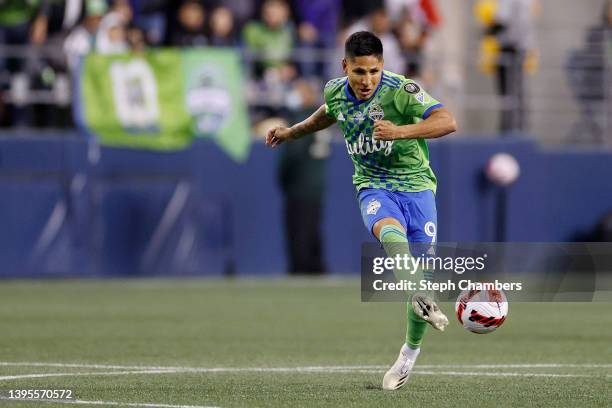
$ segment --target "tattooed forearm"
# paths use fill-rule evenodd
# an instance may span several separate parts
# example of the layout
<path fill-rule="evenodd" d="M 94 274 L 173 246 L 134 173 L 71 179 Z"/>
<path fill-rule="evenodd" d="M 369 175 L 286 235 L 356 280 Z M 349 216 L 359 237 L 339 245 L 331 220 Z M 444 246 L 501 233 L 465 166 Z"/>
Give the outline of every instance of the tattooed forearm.
<path fill-rule="evenodd" d="M 330 118 L 326 113 L 326 109 L 325 105 L 321 105 L 310 117 L 299 123 L 298 123 L 291 127 L 291 132 L 292 139 L 297 139 L 302 137 L 308 134 L 313 133 L 326 128 L 330 126 L 336 122 L 335 118 Z"/>

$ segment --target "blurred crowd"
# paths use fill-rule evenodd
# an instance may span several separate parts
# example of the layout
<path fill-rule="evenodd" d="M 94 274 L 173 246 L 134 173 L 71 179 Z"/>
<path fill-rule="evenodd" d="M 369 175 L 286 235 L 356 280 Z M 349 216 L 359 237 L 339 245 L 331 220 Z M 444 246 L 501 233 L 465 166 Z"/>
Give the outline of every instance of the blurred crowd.
<path fill-rule="evenodd" d="M 567 81 L 572 84 L 571 89 L 579 108 L 579 117 L 568 133 L 568 142 L 574 144 L 587 144 L 612 145 L 612 121 L 612 63 L 612 0 L 606 0 L 603 6 L 600 20 L 586 31 L 582 44 L 579 48 L 570 50 L 565 66 L 567 73 Z"/>
<path fill-rule="evenodd" d="M 82 57 L 91 52 L 110 54 L 131 51 L 138 53 L 150 47 L 170 46 L 189 47 L 240 47 L 247 62 L 249 78 L 255 85 L 250 93 L 254 101 L 262 101 L 256 96 L 267 91 L 266 104 L 273 106 L 299 105 L 308 85 L 340 74 L 339 54 L 344 40 L 350 32 L 366 28 L 374 32 L 384 41 L 386 68 L 414 77 L 420 76 L 422 69 L 422 53 L 429 34 L 441 21 L 434 0 L 146 0 L 0 0 L 0 81 L 2 92 L 0 100 L 0 123 L 4 126 L 60 126 L 69 124 L 69 76 Z M 56 111 L 66 110 L 63 116 Z"/>

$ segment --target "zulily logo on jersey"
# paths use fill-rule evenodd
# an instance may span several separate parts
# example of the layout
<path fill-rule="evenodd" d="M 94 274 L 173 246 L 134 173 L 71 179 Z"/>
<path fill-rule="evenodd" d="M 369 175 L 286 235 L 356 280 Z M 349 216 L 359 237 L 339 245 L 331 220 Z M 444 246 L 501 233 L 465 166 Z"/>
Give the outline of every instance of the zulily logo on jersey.
<path fill-rule="evenodd" d="M 349 155 L 359 155 L 364 156 L 368 154 L 380 151 L 384 151 L 384 155 L 386 156 L 390 155 L 392 151 L 393 141 L 375 140 L 369 137 L 366 137 L 362 132 L 355 142 L 349 143 L 349 141 L 345 140 L 346 145 Z"/>

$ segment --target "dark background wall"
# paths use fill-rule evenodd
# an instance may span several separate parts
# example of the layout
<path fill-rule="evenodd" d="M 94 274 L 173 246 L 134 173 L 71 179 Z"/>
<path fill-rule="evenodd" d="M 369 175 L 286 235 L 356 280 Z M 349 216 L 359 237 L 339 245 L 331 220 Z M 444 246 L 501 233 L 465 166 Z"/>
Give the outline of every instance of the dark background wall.
<path fill-rule="evenodd" d="M 171 154 L 96 147 L 90 145 L 76 134 L 57 134 L 38 138 L 0 139 L 0 276 L 115 276 L 257 274 L 280 274 L 285 270 L 285 253 L 282 220 L 282 199 L 276 184 L 276 153 L 256 143 L 247 163 L 240 165 L 230 160 L 210 141 L 197 141 L 190 150 Z M 450 138 L 431 143 L 431 160 L 438 176 L 439 241 L 493 241 L 499 238 L 498 200 L 503 199 L 507 215 L 503 224 L 507 241 L 569 241 L 585 237 L 612 207 L 612 153 L 580 150 L 543 150 L 526 139 L 480 139 Z M 327 167 L 327 191 L 325 204 L 324 243 L 328 266 L 333 273 L 356 273 L 359 269 L 360 244 L 371 240 L 362 224 L 351 180 L 352 166 L 343 145 L 333 144 Z M 521 177 L 503 196 L 485 181 L 481 171 L 492 154 L 503 151 L 513 154 L 521 165 Z"/>

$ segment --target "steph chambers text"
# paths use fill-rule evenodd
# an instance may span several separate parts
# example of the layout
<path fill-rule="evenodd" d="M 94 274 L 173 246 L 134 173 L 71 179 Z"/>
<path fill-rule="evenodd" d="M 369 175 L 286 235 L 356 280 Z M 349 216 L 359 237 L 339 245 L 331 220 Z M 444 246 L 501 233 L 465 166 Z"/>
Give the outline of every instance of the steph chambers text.
<path fill-rule="evenodd" d="M 434 282 L 427 280 L 413 281 L 404 279 L 396 282 L 385 282 L 382 280 L 373 280 L 373 289 L 376 291 L 409 291 L 422 290 L 442 292 L 460 290 L 493 290 L 516 291 L 520 291 L 524 288 L 521 282 L 501 282 L 497 280 L 493 282 L 483 282 L 467 280 L 462 280 L 455 282 L 450 280 L 442 282 Z"/>

